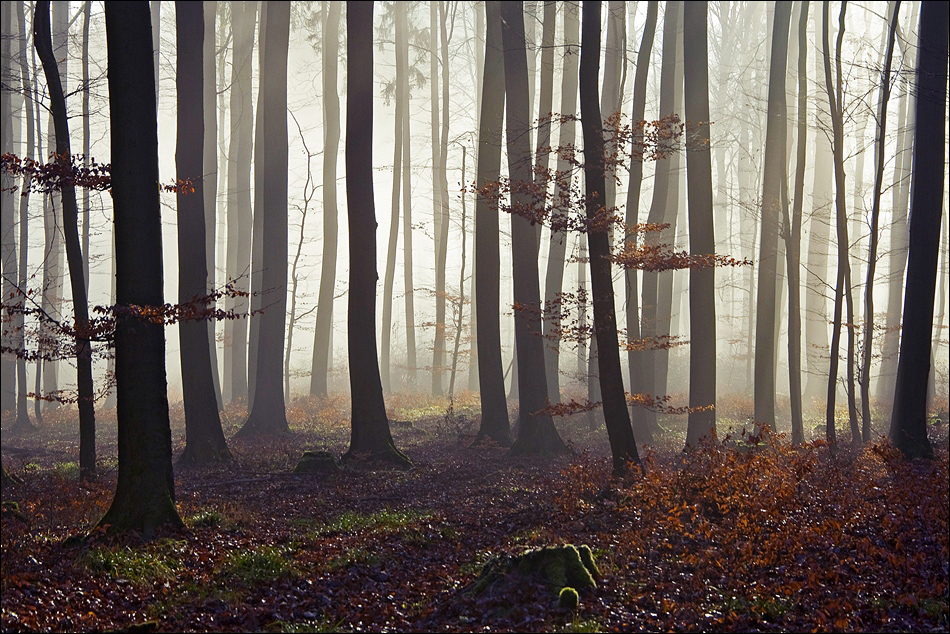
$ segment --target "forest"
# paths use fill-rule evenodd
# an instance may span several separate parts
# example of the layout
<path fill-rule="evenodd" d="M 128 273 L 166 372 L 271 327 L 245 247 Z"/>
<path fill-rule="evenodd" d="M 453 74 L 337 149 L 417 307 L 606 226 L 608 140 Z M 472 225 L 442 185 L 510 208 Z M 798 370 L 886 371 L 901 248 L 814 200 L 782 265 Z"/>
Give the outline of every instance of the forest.
<path fill-rule="evenodd" d="M 0 626 L 4 632 L 669 631 L 947 631 L 950 627 L 950 340 L 948 336 L 948 85 L 950 2 L 758 1 L 174 1 L 11 0 L 0 3 L 0 196 L 2 247 L 2 501 Z"/>

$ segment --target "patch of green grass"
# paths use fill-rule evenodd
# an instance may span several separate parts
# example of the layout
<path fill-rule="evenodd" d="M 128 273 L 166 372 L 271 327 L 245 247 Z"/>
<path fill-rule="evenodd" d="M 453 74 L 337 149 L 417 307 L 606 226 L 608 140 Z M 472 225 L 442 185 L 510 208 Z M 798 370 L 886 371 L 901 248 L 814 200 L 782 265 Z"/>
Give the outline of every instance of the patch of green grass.
<path fill-rule="evenodd" d="M 350 567 L 356 565 L 375 566 L 381 563 L 383 559 L 378 552 L 371 551 L 362 547 L 357 547 L 346 550 L 340 555 L 327 561 L 325 565 L 328 571 L 334 571 Z"/>
<path fill-rule="evenodd" d="M 393 531 L 401 529 L 415 522 L 431 517 L 431 513 L 427 511 L 383 509 L 374 513 L 366 514 L 355 512 L 345 512 L 328 522 L 316 528 L 314 532 L 318 535 L 324 535 L 338 533 L 352 533 L 367 530 L 374 532 Z"/>
<path fill-rule="evenodd" d="M 90 572 L 107 574 L 115 579 L 124 579 L 137 586 L 144 586 L 162 582 L 172 581 L 181 565 L 179 554 L 187 542 L 179 540 L 163 539 L 156 542 L 148 547 L 140 549 L 133 549 L 129 547 L 114 549 L 102 547 L 94 548 L 81 555 L 81 562 Z"/>
<path fill-rule="evenodd" d="M 231 552 L 224 561 L 220 569 L 220 575 L 230 581 L 249 586 L 297 576 L 299 572 L 293 565 L 290 559 L 288 549 L 283 547 L 266 546 L 256 549 L 248 549 Z"/>
<path fill-rule="evenodd" d="M 72 461 L 54 463 L 51 471 L 58 476 L 68 480 L 75 480 L 79 478 L 80 472 L 78 462 Z"/>
<path fill-rule="evenodd" d="M 185 524 L 191 527 L 213 527 L 222 525 L 224 521 L 224 516 L 218 511 L 214 509 L 203 509 L 189 516 L 184 519 Z"/>
<path fill-rule="evenodd" d="M 564 625 L 563 627 L 555 629 L 555 632 L 564 633 L 594 633 L 604 631 L 604 629 L 597 621 L 588 619 L 584 620 L 580 619 L 580 617 L 575 617 L 571 622 Z"/>
<path fill-rule="evenodd" d="M 780 621 L 792 607 L 792 603 L 787 597 L 771 597 L 759 596 L 752 599 L 741 597 L 724 597 L 721 610 L 724 613 L 733 612 L 739 614 L 754 614 L 772 622 Z"/>

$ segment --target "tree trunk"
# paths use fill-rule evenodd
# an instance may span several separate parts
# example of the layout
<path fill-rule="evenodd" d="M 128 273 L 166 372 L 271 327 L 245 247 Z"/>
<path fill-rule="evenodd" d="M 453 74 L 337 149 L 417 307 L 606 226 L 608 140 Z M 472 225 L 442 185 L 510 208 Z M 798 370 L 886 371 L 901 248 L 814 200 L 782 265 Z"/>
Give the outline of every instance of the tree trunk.
<path fill-rule="evenodd" d="M 215 51 L 215 21 L 217 9 L 217 0 L 210 0 L 202 3 L 204 11 L 204 45 L 199 54 L 203 64 L 203 87 L 202 91 L 204 114 L 203 161 L 202 179 L 205 227 L 206 285 L 206 293 L 210 293 L 216 286 L 215 252 L 216 214 L 218 182 L 217 145 Z M 223 409 L 218 363 L 216 339 L 216 320 L 208 320 L 204 323 L 208 331 L 208 342 L 213 390 L 217 410 Z M 207 307 L 213 310 L 216 306 L 213 300 Z"/>
<path fill-rule="evenodd" d="M 587 230 L 589 245 L 594 328 L 598 351 L 598 373 L 605 421 L 611 448 L 614 472 L 621 473 L 628 469 L 629 463 L 640 464 L 635 440 L 631 426 L 622 379 L 616 316 L 610 261 L 609 224 L 605 217 L 611 213 L 606 205 L 605 150 L 602 115 L 597 99 L 597 87 L 599 76 L 600 26 L 601 2 L 586 0 L 583 4 L 583 23 L 580 68 L 580 102 L 584 143 L 584 160 Z"/>
<path fill-rule="evenodd" d="M 3 323 L 12 323 L 16 317 L 5 299 L 15 297 L 14 281 L 18 279 L 16 243 L 14 229 L 14 210 L 13 177 L 4 171 L 0 177 L 0 231 L 2 235 L 2 248 L 3 298 Z M 0 154 L 14 153 L 13 125 L 11 95 L 13 85 L 12 76 L 12 43 L 14 38 L 13 21 L 13 3 L 4 3 L 0 11 L 0 21 L 2 25 L 2 69 L 0 73 Z M 16 356 L 9 352 L 3 352 L 0 362 L 0 408 L 4 414 L 16 411 Z M 4 348 L 16 346 L 12 329 L 3 328 L 2 343 Z"/>
<path fill-rule="evenodd" d="M 634 130 L 631 147 L 629 183 L 627 194 L 625 223 L 629 228 L 624 241 L 631 249 L 636 245 L 637 233 L 629 229 L 638 224 L 644 159 L 640 146 L 643 142 L 643 130 L 637 126 L 645 117 L 646 94 L 650 61 L 657 22 L 658 0 L 650 0 L 636 64 L 636 72 L 634 80 L 633 102 L 631 119 Z M 628 341 L 634 341 L 641 338 L 637 270 L 631 267 L 625 271 L 626 324 Z M 632 394 L 650 393 L 644 387 L 644 373 L 641 367 L 643 352 L 630 350 L 627 354 L 630 390 Z M 638 436 L 644 433 L 643 410 L 633 406 L 631 414 L 634 433 Z"/>
<path fill-rule="evenodd" d="M 77 376 L 80 440 L 80 474 L 82 478 L 89 478 L 95 475 L 96 464 L 94 393 L 92 370 L 92 352 L 89 337 L 89 316 L 78 223 L 78 209 L 74 186 L 67 184 L 61 187 L 63 223 L 62 228 L 66 249 L 75 319 Z M 45 72 L 55 130 L 57 163 L 68 170 L 72 163 L 65 96 L 52 44 L 50 24 L 50 2 L 37 2 L 34 20 L 34 41 Z"/>
<path fill-rule="evenodd" d="M 934 301 L 945 177 L 945 107 L 947 96 L 948 25 L 950 21 L 947 3 L 922 3 L 920 11 L 919 48 L 916 78 L 916 105 L 909 248 L 907 267 L 907 277 L 894 404 L 889 436 L 906 457 L 933 457 L 934 453 L 927 435 L 927 376 L 929 372 L 933 326 Z"/>
<path fill-rule="evenodd" d="M 148 6 L 144 3 L 109 3 L 105 6 L 108 53 L 112 172 L 112 192 L 116 241 L 118 314 L 115 343 L 118 408 L 118 480 L 112 506 L 98 524 L 114 531 L 139 531 L 149 540 L 161 524 L 183 525 L 176 509 L 165 370 L 164 325 L 139 318 L 131 306 L 163 306 L 161 219 L 158 187 L 158 143 L 154 80 Z"/>
<path fill-rule="evenodd" d="M 265 6 L 262 16 L 263 46 L 261 77 L 259 120 L 263 127 L 261 137 L 263 144 L 254 168 L 259 171 L 260 205 L 255 205 L 255 216 L 261 217 L 261 285 L 258 351 L 256 357 L 256 379 L 248 418 L 237 435 L 274 434 L 290 433 L 285 411 L 282 359 L 285 340 L 285 321 L 287 304 L 288 232 L 287 188 L 288 178 L 287 85 L 287 63 L 289 36 L 290 4 L 269 1 Z"/>
<path fill-rule="evenodd" d="M 545 347 L 545 371 L 549 394 L 558 400 L 560 396 L 560 375 L 559 371 L 561 315 L 563 308 L 558 298 L 563 289 L 567 236 L 564 226 L 569 210 L 564 203 L 568 198 L 571 187 L 573 167 L 565 154 L 566 150 L 574 144 L 576 136 L 575 122 L 573 118 L 560 122 L 559 131 L 555 190 L 545 282 L 545 306 L 546 314 L 544 323 Z M 580 25 L 578 4 L 572 1 L 561 3 L 564 19 L 562 83 L 560 110 L 561 116 L 574 116 L 577 106 L 579 50 L 578 46 Z"/>
<path fill-rule="evenodd" d="M 409 29 L 406 9 L 401 9 L 397 14 L 397 19 L 402 21 L 396 26 L 404 33 L 403 46 L 397 53 L 397 62 L 406 70 L 401 88 L 404 106 L 403 110 L 402 131 L 403 147 L 402 172 L 404 264 L 405 321 L 407 354 L 407 378 L 411 392 L 416 390 L 417 384 L 417 361 L 414 302 L 413 253 L 412 230 L 412 182 L 411 145 L 409 100 L 410 96 L 408 75 L 409 61 L 408 39 Z"/>
<path fill-rule="evenodd" d="M 350 244 L 348 309 L 348 347 L 352 403 L 351 442 L 345 460 L 368 454 L 372 459 L 391 461 L 404 466 L 411 466 L 409 459 L 396 448 L 389 428 L 379 371 L 375 331 L 375 309 L 377 276 L 376 259 L 376 224 L 373 189 L 372 150 L 373 129 L 372 122 L 374 92 L 373 75 L 373 2 L 348 2 L 347 7 L 347 32 L 346 182 Z"/>
<path fill-rule="evenodd" d="M 867 262 L 868 262 L 865 289 L 865 303 L 860 381 L 862 409 L 862 440 L 869 443 L 871 434 L 870 383 L 870 375 L 874 328 L 873 297 L 879 235 L 880 207 L 883 183 L 885 155 L 887 108 L 891 90 L 890 73 L 899 14 L 900 0 L 890 3 L 890 18 L 884 64 L 881 80 L 877 125 L 875 164 L 875 177 L 872 203 L 871 222 Z"/>
<path fill-rule="evenodd" d="M 176 168 L 178 181 L 191 180 L 194 192 L 179 191 L 177 195 L 178 217 L 179 288 L 178 299 L 180 305 L 192 304 L 196 310 L 211 309 L 202 298 L 206 297 L 208 284 L 205 231 L 207 226 L 204 206 L 208 201 L 203 192 L 206 185 L 203 168 L 206 117 L 203 109 L 207 104 L 203 91 L 205 65 L 202 58 L 203 40 L 209 32 L 205 29 L 203 4 L 188 2 L 176 2 L 177 90 L 177 129 Z M 179 324 L 182 385 L 186 431 L 186 445 L 179 462 L 186 464 L 199 464 L 230 459 L 230 455 L 221 425 L 212 376 L 212 349 L 210 345 L 208 319 L 183 319 Z"/>
<path fill-rule="evenodd" d="M 444 261 L 441 242 L 443 217 L 441 187 L 441 142 L 439 110 L 440 104 L 438 77 L 439 79 L 438 44 L 439 40 L 438 3 L 430 2 L 430 48 L 429 52 L 430 64 L 430 100 L 431 146 L 434 232 L 433 239 L 435 258 L 435 293 L 436 311 L 431 374 L 431 393 L 435 396 L 442 395 L 442 371 L 445 360 L 445 328 Z M 440 262 L 444 263 L 440 272 Z"/>
<path fill-rule="evenodd" d="M 478 193 L 476 200 L 475 259 L 478 270 L 476 292 L 478 367 L 480 389 L 481 419 L 477 440 L 488 436 L 504 446 L 511 446 L 510 429 L 505 391 L 500 336 L 500 290 L 499 221 L 498 212 L 502 132 L 505 104 L 505 72 L 501 28 L 500 2 L 489 0 L 486 4 L 486 36 L 484 69 L 480 111 L 476 182 Z"/>
<path fill-rule="evenodd" d="M 327 397 L 328 393 L 328 374 L 331 352 L 332 311 L 335 291 L 338 232 L 337 187 L 337 164 L 340 136 L 340 107 L 337 85 L 340 20 L 342 4 L 332 0 L 327 6 L 328 11 L 323 33 L 323 98 L 324 120 L 323 189 L 323 252 L 318 300 L 310 391 L 311 396 Z"/>
<path fill-rule="evenodd" d="M 531 215 L 532 197 L 526 186 L 532 182 L 529 137 L 529 113 L 527 63 L 523 14 L 521 2 L 502 2 L 501 10 L 507 108 L 507 140 L 512 213 L 511 217 L 514 302 L 528 310 L 515 310 L 515 329 L 518 360 L 519 418 L 519 435 L 511 450 L 513 455 L 566 452 L 567 448 L 558 434 L 550 414 L 538 413 L 549 404 L 545 374 L 539 370 L 544 367 L 543 342 L 537 333 L 541 332 L 540 307 L 539 275 L 536 243 L 537 233 L 525 214 Z"/>
<path fill-rule="evenodd" d="M 707 256 L 715 253 L 711 156 L 710 151 L 708 64 L 707 49 L 707 7 L 705 2 L 686 2 L 684 8 L 684 23 L 685 113 L 687 125 L 687 180 L 690 256 Z M 716 438 L 716 351 L 715 268 L 689 269 L 690 356 L 689 411 L 686 446 L 696 446 L 704 437 Z"/>
<path fill-rule="evenodd" d="M 757 268 L 754 380 L 754 420 L 757 428 L 765 426 L 775 429 L 775 360 L 777 344 L 775 334 L 777 257 L 779 220 L 786 211 L 782 197 L 783 182 L 787 182 L 786 148 L 787 144 L 786 83 L 788 38 L 791 2 L 776 2 L 771 47 L 767 123 L 761 216 L 761 230 Z"/>

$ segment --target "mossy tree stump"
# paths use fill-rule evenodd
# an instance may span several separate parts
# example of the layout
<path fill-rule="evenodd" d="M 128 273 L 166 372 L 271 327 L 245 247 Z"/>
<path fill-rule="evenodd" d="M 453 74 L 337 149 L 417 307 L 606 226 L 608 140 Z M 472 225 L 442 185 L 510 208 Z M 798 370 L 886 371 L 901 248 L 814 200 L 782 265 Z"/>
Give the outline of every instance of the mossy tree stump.
<path fill-rule="evenodd" d="M 485 565 L 478 580 L 471 586 L 471 591 L 477 594 L 482 593 L 503 579 L 511 577 L 532 578 L 554 587 L 559 594 L 565 588 L 571 588 L 576 591 L 596 587 L 596 580 L 600 575 L 595 563 L 591 549 L 587 546 L 564 545 L 555 547 L 548 547 L 529 551 L 517 556 L 495 559 Z"/>

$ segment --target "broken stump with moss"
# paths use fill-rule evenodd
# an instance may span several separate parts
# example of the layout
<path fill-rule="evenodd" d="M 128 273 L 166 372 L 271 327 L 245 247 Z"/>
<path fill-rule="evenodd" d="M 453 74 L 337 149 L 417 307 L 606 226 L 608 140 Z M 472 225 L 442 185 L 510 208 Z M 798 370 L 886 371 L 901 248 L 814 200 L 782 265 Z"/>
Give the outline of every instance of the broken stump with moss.
<path fill-rule="evenodd" d="M 517 556 L 506 556 L 493 559 L 484 566 L 478 579 L 472 585 L 469 591 L 478 594 L 497 587 L 504 588 L 505 582 L 517 583 L 527 578 L 546 584 L 553 587 L 561 607 L 571 610 L 576 609 L 578 600 L 578 591 L 596 587 L 596 580 L 600 575 L 590 547 L 586 545 L 565 545 L 553 547 L 547 547 L 529 551 Z"/>
<path fill-rule="evenodd" d="M 314 474 L 331 475 L 340 471 L 340 468 L 332 454 L 326 451 L 305 451 L 295 467 L 292 473 L 305 474 L 303 473 Z"/>

